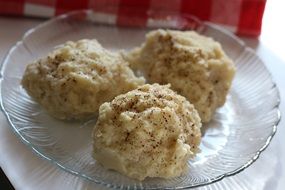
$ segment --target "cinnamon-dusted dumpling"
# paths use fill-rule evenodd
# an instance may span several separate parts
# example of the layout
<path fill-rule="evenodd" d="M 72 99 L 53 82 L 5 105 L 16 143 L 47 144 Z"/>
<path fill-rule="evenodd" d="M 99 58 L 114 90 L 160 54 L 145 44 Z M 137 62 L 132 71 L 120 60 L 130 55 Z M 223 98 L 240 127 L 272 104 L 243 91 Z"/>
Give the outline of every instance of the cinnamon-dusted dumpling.
<path fill-rule="evenodd" d="M 94 158 L 106 168 L 116 170 L 130 177 L 142 180 L 148 177 L 158 177 L 169 178 L 181 175 L 186 168 L 187 161 L 197 153 L 201 137 L 200 129 L 201 123 L 198 113 L 190 103 L 183 97 L 177 94 L 166 86 L 155 84 L 151 85 L 147 84 L 139 87 L 125 94 L 118 96 L 110 102 L 105 103 L 100 106 L 98 120 L 94 128 L 93 135 Z"/>
<path fill-rule="evenodd" d="M 216 109 L 224 104 L 235 73 L 235 67 L 233 63 L 224 52 L 220 44 L 211 38 L 203 36 L 193 31 L 156 30 L 147 34 L 145 43 L 140 47 L 133 50 L 133 51 L 126 55 L 126 59 L 130 62 L 132 67 L 142 72 L 148 81 L 152 83 L 166 84 L 171 83 L 171 88 L 187 98 L 196 108 L 203 122 L 207 122 L 210 121 Z"/>
<path fill-rule="evenodd" d="M 35 62 L 28 65 L 25 72 L 22 80 L 22 84 L 28 94 L 38 102 L 53 116 L 60 119 L 81 119 L 96 115 L 101 104 L 112 99 L 119 94 L 124 93 L 135 88 L 139 85 L 144 84 L 144 78 L 137 78 L 124 60 L 117 54 L 112 53 L 103 48 L 96 40 L 81 40 L 76 42 L 68 42 L 58 47 L 47 56 Z"/>

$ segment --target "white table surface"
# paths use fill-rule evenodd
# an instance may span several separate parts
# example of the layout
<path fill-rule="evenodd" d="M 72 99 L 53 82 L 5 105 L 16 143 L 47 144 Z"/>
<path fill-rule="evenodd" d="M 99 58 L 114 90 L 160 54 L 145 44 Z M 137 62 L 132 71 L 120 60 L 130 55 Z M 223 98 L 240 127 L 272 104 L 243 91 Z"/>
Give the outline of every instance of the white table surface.
<path fill-rule="evenodd" d="M 99 186 L 63 171 L 47 161 L 42 159 L 37 156 L 25 145 L 18 139 L 12 131 L 2 113 L 0 113 L 0 166 L 16 189 L 40 189 L 44 190 L 55 189 L 105 189 L 105 187 Z M 268 148 L 263 152 L 258 160 L 247 169 L 235 176 L 227 178 L 212 185 L 200 188 L 198 189 L 229 189 L 284 190 L 285 186 L 285 130 L 284 126 L 285 122 L 283 118 L 279 124 L 277 133 Z M 285 42 L 285 27 L 281 20 L 285 17 L 285 13 L 283 13 L 284 3 L 280 0 L 271 0 L 268 3 L 264 18 L 263 32 L 259 40 L 255 39 L 242 38 L 248 45 L 253 48 L 265 63 L 267 67 L 270 71 L 279 88 L 281 96 L 281 101 L 280 108 L 282 113 L 285 113 L 285 107 L 284 103 L 285 95 L 285 51 L 283 47 Z M 9 49 L 16 41 L 20 39 L 24 32 L 30 28 L 44 21 L 43 20 L 23 18 L 0 17 L 0 62 Z"/>

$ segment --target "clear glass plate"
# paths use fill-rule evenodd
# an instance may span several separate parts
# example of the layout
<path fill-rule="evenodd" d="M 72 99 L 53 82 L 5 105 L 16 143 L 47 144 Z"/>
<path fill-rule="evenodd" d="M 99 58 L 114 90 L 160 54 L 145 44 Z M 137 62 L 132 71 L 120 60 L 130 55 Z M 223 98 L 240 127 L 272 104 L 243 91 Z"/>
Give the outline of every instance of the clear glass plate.
<path fill-rule="evenodd" d="M 233 35 L 211 23 L 202 23 L 193 18 L 168 18 L 164 20 L 153 20 L 149 22 L 149 26 L 154 25 L 164 27 L 170 26 L 181 29 L 195 30 L 220 42 L 227 53 L 236 63 L 237 72 L 225 105 L 216 111 L 215 116 L 209 124 L 203 126 L 203 136 L 201 146 L 201 151 L 194 160 L 189 161 L 189 169 L 185 175 L 171 179 L 150 178 L 140 182 L 126 177 L 114 171 L 106 170 L 91 157 L 92 147 L 91 131 L 97 119 L 81 122 L 63 122 L 50 117 L 41 107 L 28 96 L 20 84 L 21 78 L 27 64 L 51 51 L 53 47 L 70 40 L 78 40 L 84 38 L 96 38 L 105 48 L 115 51 L 132 48 L 142 43 L 145 35 L 150 29 L 123 27 L 118 27 L 99 22 L 98 17 L 91 11 L 80 11 L 58 17 L 48 21 L 28 31 L 21 40 L 8 53 L 2 65 L 0 78 L 1 86 L 1 107 L 7 118 L 14 132 L 38 155 L 50 161 L 64 170 L 99 184 L 114 188 L 144 189 L 187 188 L 210 184 L 228 176 L 234 175 L 246 168 L 254 162 L 262 151 L 267 147 L 276 131 L 276 127 L 280 119 L 279 102 L 279 93 L 277 88 L 264 64 L 252 50 L 245 46 L 243 42 Z"/>

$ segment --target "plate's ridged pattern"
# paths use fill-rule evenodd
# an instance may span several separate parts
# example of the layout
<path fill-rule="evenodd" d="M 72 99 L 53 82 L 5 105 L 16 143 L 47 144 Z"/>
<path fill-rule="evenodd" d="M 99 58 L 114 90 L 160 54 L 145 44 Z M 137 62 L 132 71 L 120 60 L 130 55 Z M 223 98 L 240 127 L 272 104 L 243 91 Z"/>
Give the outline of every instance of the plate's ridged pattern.
<path fill-rule="evenodd" d="M 217 111 L 212 121 L 203 127 L 203 137 L 201 145 L 201 151 L 194 160 L 190 161 L 187 173 L 183 176 L 167 180 L 157 179 L 148 179 L 142 182 L 135 181 L 112 171 L 107 171 L 94 161 L 91 155 L 92 149 L 91 131 L 96 121 L 95 119 L 85 122 L 64 122 L 53 119 L 36 103 L 28 96 L 20 84 L 21 79 L 26 65 L 33 60 L 49 52 L 53 46 L 60 44 L 68 40 L 75 40 L 83 38 L 97 38 L 102 45 L 110 49 L 115 50 L 122 48 L 128 49 L 141 43 L 147 30 L 142 30 L 127 28 L 116 28 L 109 26 L 92 23 L 88 20 L 75 20 L 68 16 L 63 16 L 46 23 L 27 33 L 24 37 L 8 54 L 2 66 L 1 73 L 1 105 L 14 131 L 36 152 L 65 170 L 95 182 L 103 184 L 109 187 L 137 189 L 146 188 L 178 188 L 193 187 L 212 183 L 226 176 L 235 174 L 247 167 L 258 157 L 260 152 L 268 145 L 276 130 L 276 126 L 280 118 L 278 107 L 279 103 L 279 95 L 278 90 L 273 82 L 269 73 L 262 62 L 251 49 L 245 47 L 238 39 L 210 24 L 205 24 L 201 33 L 213 37 L 222 43 L 227 52 L 235 62 L 237 71 L 229 96 L 225 105 Z M 211 187 L 214 189 L 227 188 L 224 182 Z M 87 12 L 91 17 L 93 12 Z"/>

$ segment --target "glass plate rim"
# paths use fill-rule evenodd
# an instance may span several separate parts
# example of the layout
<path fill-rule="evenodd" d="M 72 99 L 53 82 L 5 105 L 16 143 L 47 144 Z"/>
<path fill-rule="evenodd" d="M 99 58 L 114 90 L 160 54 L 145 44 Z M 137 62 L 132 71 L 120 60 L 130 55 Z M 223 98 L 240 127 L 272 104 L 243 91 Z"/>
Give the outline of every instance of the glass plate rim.
<path fill-rule="evenodd" d="M 87 14 L 93 11 L 91 10 L 79 10 L 63 14 L 45 21 L 28 30 L 23 34 L 22 38 L 13 45 L 5 55 L 3 60 L 0 64 L 0 108 L 8 122 L 14 134 L 28 147 L 39 157 L 47 160 L 55 166 L 60 168 L 69 173 L 100 185 L 103 185 L 107 187 L 112 188 L 118 189 L 119 187 L 115 185 L 103 182 L 92 178 L 86 175 L 76 171 L 59 163 L 51 157 L 45 156 L 45 153 L 43 152 L 35 146 L 23 136 L 19 132 L 16 127 L 11 120 L 9 114 L 5 109 L 2 98 L 2 85 L 5 67 L 8 63 L 8 59 L 15 49 L 23 43 L 25 38 L 27 37 L 35 31 L 45 26 L 58 20 L 63 19 L 70 16 L 82 13 Z M 277 93 L 276 106 L 271 109 L 276 109 L 277 118 L 272 127 L 271 134 L 267 137 L 266 142 L 259 150 L 257 150 L 254 156 L 244 164 L 238 168 L 232 171 L 218 176 L 213 178 L 207 182 L 203 182 L 199 184 L 195 184 L 187 186 L 170 188 L 164 188 L 167 189 L 185 189 L 199 187 L 211 184 L 220 181 L 226 177 L 229 177 L 237 174 L 241 172 L 247 168 L 251 165 L 258 159 L 260 155 L 269 145 L 277 130 L 277 127 L 281 119 L 281 112 L 279 108 L 281 99 L 280 98 L 280 92 L 276 83 L 273 79 L 272 75 L 267 68 L 262 59 L 261 62 L 266 70 L 270 74 L 270 79 Z M 245 45 L 245 44 L 239 37 L 217 25 L 207 21 L 203 22 L 195 17 L 193 17 L 195 21 L 202 23 L 207 26 L 215 29 L 229 37 L 244 48 L 254 53 L 258 57 L 253 49 Z M 159 189 L 159 187 L 155 188 L 150 189 Z"/>

